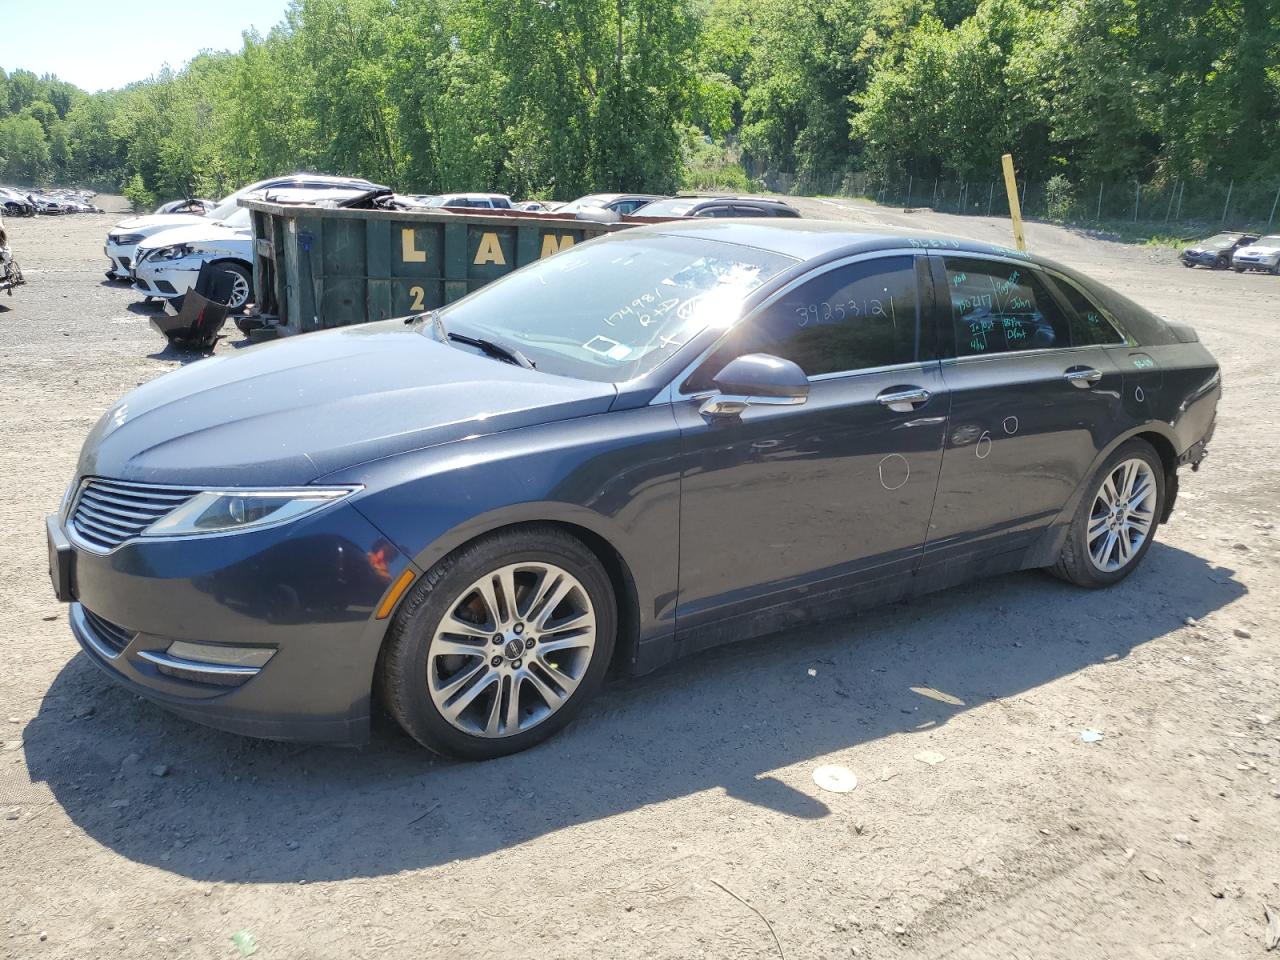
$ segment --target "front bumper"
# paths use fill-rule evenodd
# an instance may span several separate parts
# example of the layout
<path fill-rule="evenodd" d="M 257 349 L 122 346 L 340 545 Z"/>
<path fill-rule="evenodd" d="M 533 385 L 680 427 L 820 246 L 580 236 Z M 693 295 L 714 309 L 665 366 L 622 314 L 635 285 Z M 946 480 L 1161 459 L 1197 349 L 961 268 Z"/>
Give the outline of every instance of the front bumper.
<path fill-rule="evenodd" d="M 274 739 L 359 743 L 367 739 L 374 666 L 388 621 L 375 619 L 374 610 L 410 562 L 355 509 L 343 504 L 286 526 L 223 536 L 131 539 L 107 554 L 88 549 L 57 517 L 49 517 L 50 571 L 61 599 L 72 600 L 69 617 L 72 631 L 90 661 L 120 685 L 187 718 L 234 733 Z M 253 668 L 227 669 L 227 659 L 200 655 L 209 649 L 258 651 Z"/>
<path fill-rule="evenodd" d="M 1269 272 L 1274 270 L 1278 261 L 1277 257 L 1245 256 L 1236 255 L 1231 262 L 1234 268 L 1241 270 L 1260 270 Z"/>
<path fill-rule="evenodd" d="M 1194 253 L 1190 251 L 1183 251 L 1180 255 L 1181 260 L 1184 264 L 1214 267 L 1219 261 L 1219 254 L 1212 252 L 1204 252 Z"/>
<path fill-rule="evenodd" d="M 136 255 L 137 245 L 119 245 L 108 242 L 104 247 L 104 253 L 110 261 L 110 266 L 106 272 L 109 279 L 129 280 Z"/>
<path fill-rule="evenodd" d="M 133 275 L 134 289 L 149 296 L 164 298 L 171 298 L 183 295 L 190 289 L 195 288 L 203 261 L 186 258 L 181 260 L 163 261 L 158 264 L 144 259 L 140 264 L 136 264 Z"/>

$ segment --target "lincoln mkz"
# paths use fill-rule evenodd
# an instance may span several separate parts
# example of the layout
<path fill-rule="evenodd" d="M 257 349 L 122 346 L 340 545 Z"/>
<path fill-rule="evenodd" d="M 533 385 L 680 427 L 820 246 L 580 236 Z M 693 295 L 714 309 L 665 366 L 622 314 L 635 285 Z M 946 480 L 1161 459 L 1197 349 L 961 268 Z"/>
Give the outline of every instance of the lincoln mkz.
<path fill-rule="evenodd" d="M 1168 322 L 1075 271 L 1014 250 L 922 234 L 869 233 L 810 220 L 679 221 L 617 231 L 529 265 L 434 313 L 288 338 L 193 364 L 132 390 L 92 428 L 60 510 L 47 521 L 51 576 L 85 656 L 122 685 L 183 715 L 233 732 L 275 738 L 362 742 L 377 704 L 426 747 L 455 757 L 488 758 L 530 747 L 565 725 L 611 674 L 643 674 L 690 652 L 1003 572 L 1041 567 L 1082 588 L 1109 587 L 1138 567 L 1174 506 L 1182 466 L 1198 467 L 1213 433 L 1220 386 L 1218 366 L 1190 327 Z"/>

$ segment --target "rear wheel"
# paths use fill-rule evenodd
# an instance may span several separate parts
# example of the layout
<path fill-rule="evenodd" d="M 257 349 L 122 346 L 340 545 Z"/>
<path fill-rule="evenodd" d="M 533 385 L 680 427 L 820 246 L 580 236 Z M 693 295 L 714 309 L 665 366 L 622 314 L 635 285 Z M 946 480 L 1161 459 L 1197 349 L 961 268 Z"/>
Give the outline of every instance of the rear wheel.
<path fill-rule="evenodd" d="M 1083 587 L 1095 588 L 1109 585 L 1125 578 L 1137 567 L 1150 547 L 1163 510 L 1165 494 L 1165 477 L 1162 461 L 1148 442 L 1136 439 L 1127 442 L 1113 453 L 1091 481 L 1089 489 L 1078 508 L 1061 555 L 1051 571 L 1062 578 Z"/>
<path fill-rule="evenodd" d="M 617 622 L 616 603 L 611 583 L 596 557 L 579 540 L 558 529 L 547 527 L 499 532 L 451 553 L 420 579 L 401 606 L 380 657 L 377 680 L 379 698 L 406 731 L 430 750 L 465 759 L 487 759 L 521 751 L 551 736 L 569 722 L 601 684 L 613 652 Z"/>

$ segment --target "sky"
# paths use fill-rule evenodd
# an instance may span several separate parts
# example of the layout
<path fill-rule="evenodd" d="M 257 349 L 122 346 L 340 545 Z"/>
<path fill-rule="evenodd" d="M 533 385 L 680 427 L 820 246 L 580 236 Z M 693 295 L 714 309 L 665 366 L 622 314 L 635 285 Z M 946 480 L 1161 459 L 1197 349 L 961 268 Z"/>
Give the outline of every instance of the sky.
<path fill-rule="evenodd" d="M 253 27 L 263 34 L 282 19 L 288 0 L 193 0 L 158 3 L 118 2 L 114 0 L 0 0 L 0 67 L 7 72 L 22 68 L 39 74 L 52 73 L 91 92 L 119 87 L 155 74 L 166 63 L 177 70 L 202 50 L 240 49 L 242 32 Z"/>

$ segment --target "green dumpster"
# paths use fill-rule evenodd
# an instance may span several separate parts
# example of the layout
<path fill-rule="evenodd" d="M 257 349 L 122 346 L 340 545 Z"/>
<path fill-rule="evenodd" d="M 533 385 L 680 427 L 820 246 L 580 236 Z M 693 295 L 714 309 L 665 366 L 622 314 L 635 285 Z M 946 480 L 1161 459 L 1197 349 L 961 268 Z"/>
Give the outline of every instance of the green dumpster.
<path fill-rule="evenodd" d="M 240 203 L 252 212 L 255 298 L 261 320 L 285 333 L 300 333 L 405 315 L 445 305 L 509 271 L 593 237 L 631 224 L 594 222 L 519 211 L 418 212 L 290 206 L 247 200 Z"/>

